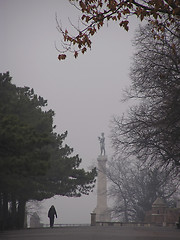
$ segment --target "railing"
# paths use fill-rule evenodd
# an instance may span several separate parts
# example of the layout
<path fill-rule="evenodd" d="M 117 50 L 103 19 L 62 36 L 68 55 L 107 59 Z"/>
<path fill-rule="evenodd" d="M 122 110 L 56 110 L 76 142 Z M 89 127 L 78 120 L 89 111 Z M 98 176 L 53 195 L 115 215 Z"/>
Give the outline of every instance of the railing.
<path fill-rule="evenodd" d="M 165 227 L 165 226 L 169 227 L 173 227 L 175 226 L 179 227 L 174 223 L 175 224 L 171 223 L 162 224 L 150 223 L 144 223 L 140 222 L 142 223 L 134 222 L 126 222 L 128 223 L 124 222 L 96 222 L 95 225 L 90 225 L 93 226 L 113 226 L 128 227 L 146 227 L 157 226 L 161 226 Z"/>
<path fill-rule="evenodd" d="M 54 228 L 63 227 L 77 227 L 90 226 L 90 224 L 54 224 Z M 48 224 L 43 224 L 43 228 L 47 228 L 51 226 Z"/>

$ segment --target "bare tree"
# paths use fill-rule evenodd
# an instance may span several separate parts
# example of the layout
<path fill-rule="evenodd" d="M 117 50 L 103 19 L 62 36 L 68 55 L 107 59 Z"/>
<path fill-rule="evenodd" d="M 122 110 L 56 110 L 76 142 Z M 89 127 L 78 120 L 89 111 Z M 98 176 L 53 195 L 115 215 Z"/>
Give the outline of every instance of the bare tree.
<path fill-rule="evenodd" d="M 126 222 L 131 221 L 144 221 L 145 213 L 151 209 L 153 203 L 157 197 L 163 198 L 169 205 L 173 203 L 178 190 L 179 184 L 178 179 L 174 177 L 168 172 L 161 168 L 161 169 L 154 168 L 150 169 L 141 164 L 138 159 L 131 161 L 126 158 L 122 158 L 117 155 L 109 162 L 108 167 L 106 173 L 111 183 L 109 190 L 109 196 L 113 199 L 114 203 L 112 209 L 113 217 L 118 220 Z"/>
<path fill-rule="evenodd" d="M 134 59 L 130 74 L 132 82 L 131 87 L 126 92 L 126 99 L 133 99 L 138 100 L 138 104 L 130 108 L 127 114 L 126 114 L 121 117 L 115 117 L 113 121 L 112 132 L 112 144 L 116 150 L 124 149 L 128 154 L 136 156 L 143 162 L 148 162 L 152 165 L 164 165 L 167 169 L 171 168 L 179 172 L 180 164 L 180 28 L 179 30 L 180 22 L 178 19 L 176 22 L 167 29 L 164 30 L 163 37 L 154 39 L 153 29 L 151 25 L 146 25 L 145 27 L 141 27 L 135 39 L 134 43 L 137 49 Z"/>

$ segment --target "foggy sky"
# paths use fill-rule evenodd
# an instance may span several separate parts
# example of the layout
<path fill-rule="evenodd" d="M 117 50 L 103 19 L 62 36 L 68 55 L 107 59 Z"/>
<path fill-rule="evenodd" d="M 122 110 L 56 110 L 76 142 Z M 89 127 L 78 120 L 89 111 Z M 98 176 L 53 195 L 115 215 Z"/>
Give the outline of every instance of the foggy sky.
<path fill-rule="evenodd" d="M 75 59 L 68 54 L 67 60 L 59 62 L 57 58 L 58 54 L 54 44 L 61 48 L 60 40 L 63 38 L 56 29 L 55 13 L 65 29 L 69 25 L 68 16 L 74 23 L 78 23 L 79 12 L 65 0 L 0 0 L 0 28 L 1 32 L 0 57 L 0 72 L 10 71 L 10 74 L 13 78 L 12 82 L 18 86 L 27 86 L 33 88 L 37 94 L 48 100 L 48 109 L 53 109 L 55 112 L 54 124 L 57 125 L 56 132 L 61 133 L 67 130 L 68 134 L 66 142 L 69 146 L 74 148 L 74 153 L 79 155 L 82 159 L 82 166 L 86 169 L 90 166 L 96 163 L 96 159 L 100 153 L 98 138 L 103 131 L 105 133 L 106 141 L 106 151 L 109 159 L 113 152 L 111 147 L 109 138 L 110 132 L 110 121 L 113 115 L 120 115 L 126 110 L 126 105 L 121 102 L 123 88 L 128 85 L 130 81 L 128 75 L 133 51 L 131 41 L 133 38 L 134 30 L 137 25 L 137 21 L 132 22 L 130 26 L 130 31 L 126 32 L 116 24 L 105 24 L 104 28 L 100 30 L 98 34 L 92 38 L 93 42 L 91 50 Z M 51 204 L 54 204 L 59 215 L 55 223 L 90 223 L 90 214 L 96 206 L 96 191 L 88 196 L 76 199 L 74 198 L 56 197 L 53 199 L 43 201 L 43 207 L 41 216 L 42 222 L 48 223 L 47 212 Z"/>

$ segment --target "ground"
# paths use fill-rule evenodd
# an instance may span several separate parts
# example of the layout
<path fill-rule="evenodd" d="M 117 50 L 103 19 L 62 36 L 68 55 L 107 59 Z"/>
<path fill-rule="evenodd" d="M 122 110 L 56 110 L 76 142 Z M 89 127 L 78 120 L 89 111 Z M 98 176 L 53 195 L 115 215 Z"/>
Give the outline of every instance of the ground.
<path fill-rule="evenodd" d="M 93 227 L 87 226 L 85 227 L 65 227 L 57 228 L 49 229 L 51 228 L 32 229 L 5 231 L 0 233 L 0 239 L 3 240 L 180 240 L 180 230 L 173 227 L 114 227 L 109 226 L 107 227 Z"/>

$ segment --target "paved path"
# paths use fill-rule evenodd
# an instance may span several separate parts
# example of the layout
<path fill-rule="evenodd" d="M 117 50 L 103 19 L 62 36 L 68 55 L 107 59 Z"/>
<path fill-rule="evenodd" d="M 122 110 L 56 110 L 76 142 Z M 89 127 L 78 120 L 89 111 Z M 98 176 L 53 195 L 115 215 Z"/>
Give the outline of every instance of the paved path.
<path fill-rule="evenodd" d="M 180 230 L 173 228 L 151 227 L 114 227 L 108 226 L 110 227 L 67 227 L 48 229 L 49 228 L 35 229 L 31 229 L 12 231 L 7 231 L 0 233 L 0 240 L 180 240 Z"/>

